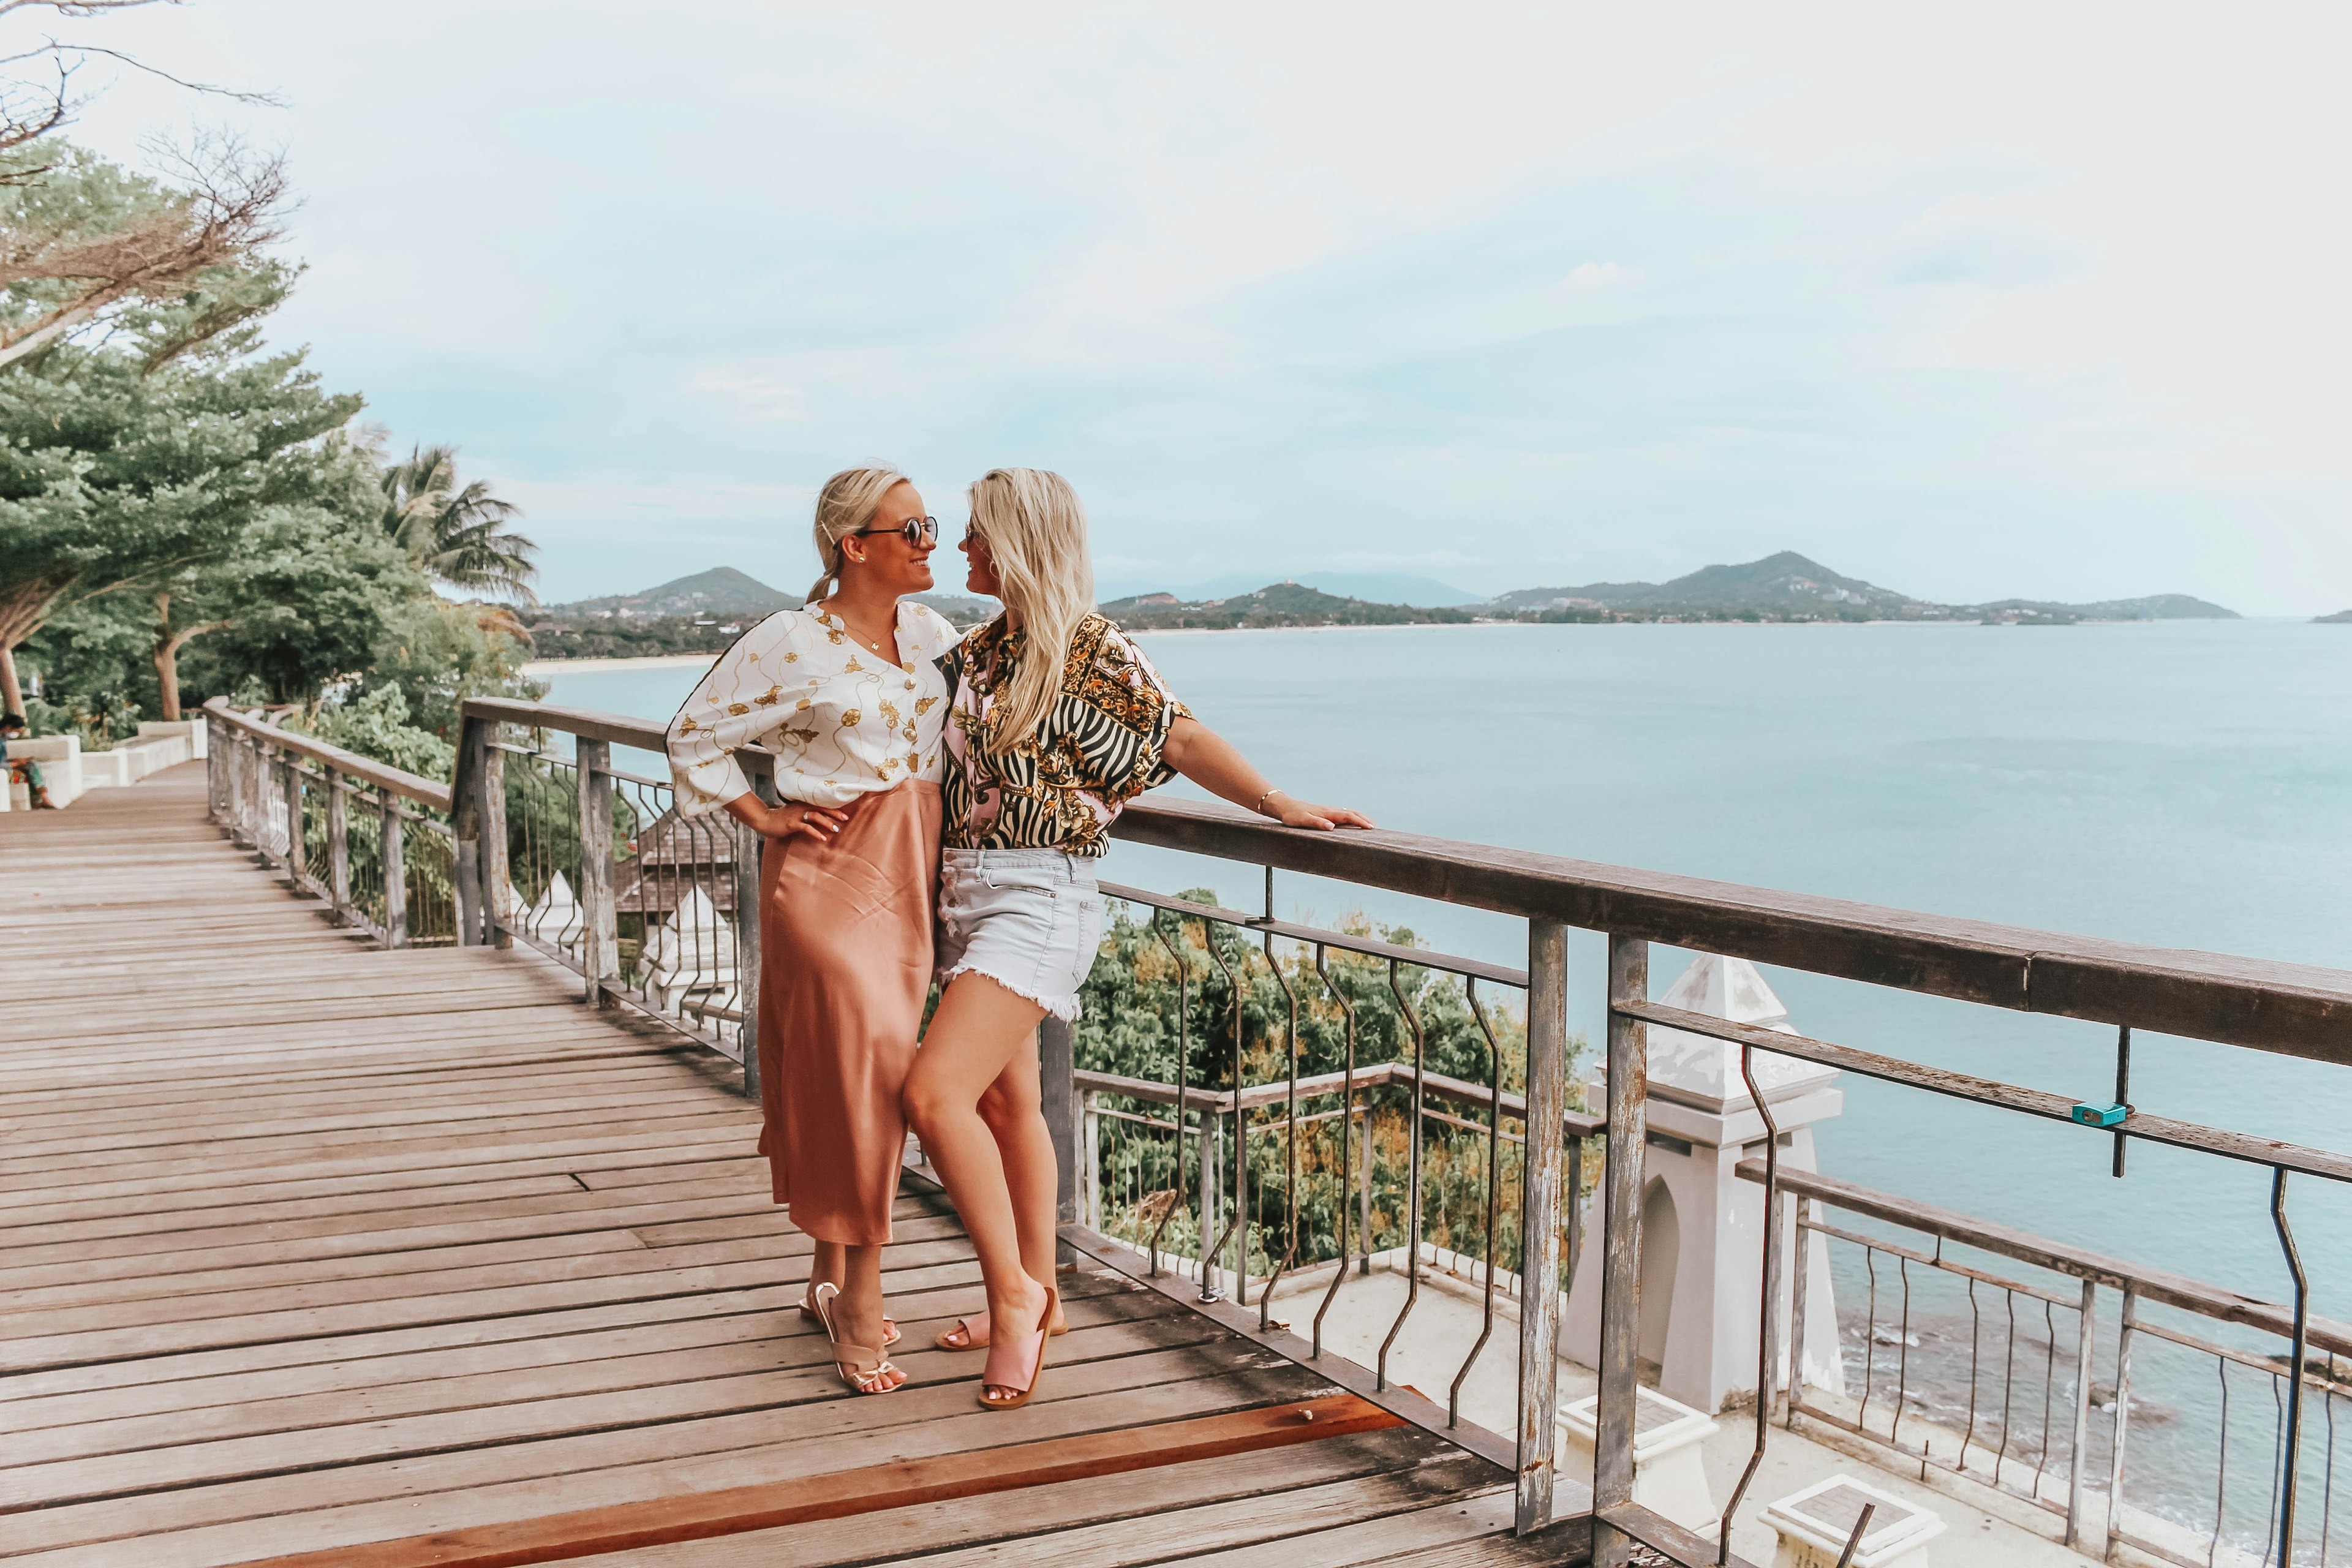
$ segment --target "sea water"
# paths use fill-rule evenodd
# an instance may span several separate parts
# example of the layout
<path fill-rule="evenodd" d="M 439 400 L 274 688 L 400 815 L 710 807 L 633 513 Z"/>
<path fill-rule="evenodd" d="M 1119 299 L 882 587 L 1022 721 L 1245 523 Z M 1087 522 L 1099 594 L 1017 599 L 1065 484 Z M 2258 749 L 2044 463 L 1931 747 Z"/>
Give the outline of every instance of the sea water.
<path fill-rule="evenodd" d="M 2352 968 L 2352 628 L 2266 620 L 2064 626 L 1664 625 L 1360 628 L 1146 635 L 1146 650 L 1192 710 L 1297 796 L 1358 805 L 1385 826 L 1436 836 L 2064 932 Z M 2125 1180 L 2110 1176 L 2110 1137 L 1848 1076 L 1844 1113 L 1817 1129 L 1827 1173 L 2275 1300 L 2289 1299 L 2265 1169 L 2134 1142 Z M 1799 1030 L 1833 1041 L 2098 1102 L 2113 1096 L 2115 1030 L 1768 969 Z M 2342 1151 L 2352 1117 L 2352 1068 L 2137 1033 L 2131 1098 L 2142 1110 Z M 1410 925 L 1426 946 L 1524 964 L 1524 925 L 1501 917 L 1285 874 L 1275 884 L 1277 912 L 1328 920 L 1355 910 Z M 2312 1278 L 2315 1311 L 2352 1318 L 2352 1193 L 2307 1176 L 2289 1183 L 2288 1210 Z M 1210 886 L 1226 904 L 1256 909 L 1264 891 L 1255 868 L 1120 845 L 1105 877 L 1163 889 Z M 659 718 L 675 710 L 697 669 L 559 672 L 551 700 Z M 1571 1027 L 1601 1039 L 1602 943 L 1583 933 L 1571 939 Z M 2210 1433 L 2202 1469 L 2183 1449 L 2162 1467 L 2210 1491 Z M 1652 987 L 1661 994 L 1688 958 L 1654 951 Z M 1849 1258 L 1839 1268 L 1842 1319 L 1864 1287 Z M 2272 1420 L 2267 1391 L 2241 1393 Z"/>

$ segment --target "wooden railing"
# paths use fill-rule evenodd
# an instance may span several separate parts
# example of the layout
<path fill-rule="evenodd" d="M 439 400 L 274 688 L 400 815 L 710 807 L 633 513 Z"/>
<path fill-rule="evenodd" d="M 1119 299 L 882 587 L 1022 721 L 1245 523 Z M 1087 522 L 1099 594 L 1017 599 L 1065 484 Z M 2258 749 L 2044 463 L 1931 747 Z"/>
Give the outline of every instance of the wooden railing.
<path fill-rule="evenodd" d="M 337 921 L 366 930 L 390 947 L 458 942 L 457 911 L 463 899 L 449 816 L 450 787 L 271 723 L 256 713 L 239 713 L 217 697 L 203 709 L 208 725 L 207 788 L 212 812 L 236 841 L 283 869 L 296 886 L 325 900 Z"/>
<path fill-rule="evenodd" d="M 2116 1027 L 2116 1100 L 2127 1101 L 2130 1033 L 2153 1031 L 2280 1054 L 2327 1067 L 2352 1065 L 2352 973 L 2057 934 L 1387 831 L 1322 834 L 1287 829 L 1227 807 L 1149 798 L 1130 805 L 1114 828 L 1119 838 L 1506 913 L 1527 923 L 1525 1089 L 1506 1108 L 1498 1089 L 1486 1096 L 1492 1140 L 1502 1141 L 1504 1115 L 1561 1134 L 1526 1138 L 1520 1171 L 1519 1274 L 1531 1280 L 1560 1278 L 1569 1223 L 1568 1136 L 1578 1136 L 1568 1086 L 1567 931 L 1604 932 L 1608 944 L 1606 1153 L 1599 1201 L 1601 1232 L 1601 1390 L 1591 1505 L 1595 1562 L 1622 1563 L 1637 1542 L 1685 1563 L 1728 1561 L 1728 1552 L 1632 1502 L 1639 1275 L 1647 1118 L 1647 1029 L 1654 1024 L 1730 1042 L 1750 1077 L 1757 1050 L 1812 1060 L 1906 1087 L 2035 1116 L 2074 1120 L 2075 1107 L 2038 1090 L 1660 1005 L 1650 999 L 1650 945 L 1659 942 L 1995 1008 L 2095 1021 Z M 614 744 L 661 751 L 660 724 L 604 713 L 478 698 L 467 701 L 451 808 L 460 942 L 504 941 L 520 929 L 506 900 L 510 831 L 498 761 L 509 731 L 572 736 L 581 851 L 583 940 L 562 953 L 599 1001 L 625 993 L 613 900 Z M 2352 1180 L 2345 1154 L 2130 1111 L 2088 1136 L 2155 1141 L 2263 1166 L 2273 1173 L 2272 1217 L 2298 1287 L 2290 1308 L 2282 1481 L 2271 1538 L 2291 1562 L 2309 1296 L 2286 1216 L 2289 1176 Z M 1559 1292 L 1529 1289 L 1520 1310 L 1517 1428 L 1498 1443 L 1465 1431 L 1456 1438 L 1512 1468 L 1521 1530 L 1538 1529 L 1554 1517 Z M 1724 1517 L 1739 1505 L 1767 1440 L 1787 1293 L 1780 1256 L 1790 1190 L 1778 1172 L 1778 1141 L 1769 1141 L 1760 1174 L 1766 1208 L 1756 1451 Z M 1047 1028 L 1041 1038 L 1048 1113 L 1063 1161 L 1066 1240 L 1120 1268 L 1132 1254 L 1076 1222 L 1080 1110 L 1069 1030 Z M 1447 1412 L 1318 1355 L 1318 1348 L 1226 1300 L 1202 1309 L 1435 1431 L 1447 1429 Z M 757 922 L 747 897 L 732 911 L 739 1026 L 723 1047 L 755 1071 Z M 1323 952 L 1340 936 L 1131 890 L 1174 921 L 1246 928 L 1272 951 L 1276 937 Z M 1280 1089 L 1297 1127 L 1299 1080 L 1294 993 L 1289 1079 Z M 735 856 L 731 875 L 752 876 L 750 854 Z M 1446 965 L 1416 949 L 1412 963 Z"/>

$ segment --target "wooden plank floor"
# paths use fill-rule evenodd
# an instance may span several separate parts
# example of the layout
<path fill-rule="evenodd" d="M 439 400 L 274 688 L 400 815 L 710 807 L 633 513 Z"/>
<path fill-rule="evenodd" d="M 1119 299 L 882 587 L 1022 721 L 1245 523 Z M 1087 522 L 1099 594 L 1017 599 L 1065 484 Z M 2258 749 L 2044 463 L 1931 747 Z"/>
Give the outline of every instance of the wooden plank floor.
<path fill-rule="evenodd" d="M 1106 1275 L 1068 1277 L 1069 1319 L 1035 1405 L 1010 1415 L 975 1408 L 980 1356 L 929 1349 L 933 1332 L 982 1303 L 976 1268 L 951 1213 L 932 1195 L 902 1198 L 886 1277 L 912 1384 L 887 1398 L 851 1397 L 796 1312 L 810 1245 L 772 1207 L 731 1068 L 658 1028 L 582 1007 L 572 977 L 526 952 L 378 951 L 335 929 L 205 820 L 200 763 L 47 813 L 0 815 L 0 1557 L 32 1564 L 205 1568 L 312 1552 L 314 1562 L 590 1561 L 601 1565 L 1234 1563 L 1465 1564 L 1563 1561 L 1561 1547 L 1511 1541 L 1505 1475 L 1410 1427 L 938 1500 L 913 1500 L 840 1518 L 653 1544 L 490 1558 L 419 1538 L 499 1527 L 540 1529 L 583 1510 L 678 1507 L 741 1487 L 817 1492 L 1029 1445 L 1051 1458 L 1143 1428 L 1149 1438 L 1335 1394 L 1324 1382 L 1161 1297 Z"/>

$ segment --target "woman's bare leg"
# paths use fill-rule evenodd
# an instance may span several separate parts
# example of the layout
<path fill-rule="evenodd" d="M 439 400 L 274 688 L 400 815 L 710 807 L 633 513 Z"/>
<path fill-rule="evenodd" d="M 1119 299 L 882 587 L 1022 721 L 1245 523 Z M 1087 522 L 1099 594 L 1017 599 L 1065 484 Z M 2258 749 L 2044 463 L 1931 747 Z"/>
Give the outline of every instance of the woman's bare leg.
<path fill-rule="evenodd" d="M 818 1284 L 831 1282 L 842 1291 L 833 1308 L 835 1327 L 844 1342 L 880 1348 L 885 1333 L 885 1308 L 881 1281 L 882 1247 L 871 1246 L 853 1246 L 819 1240 L 815 1241 L 811 1273 L 803 1300 L 812 1300 Z M 906 1373 L 894 1368 L 894 1374 L 885 1380 L 893 1388 L 907 1381 Z"/>
<path fill-rule="evenodd" d="M 880 1349 L 886 1331 L 881 1271 L 883 1248 L 877 1246 L 843 1246 L 845 1279 L 841 1282 L 842 1293 L 835 1303 L 835 1327 L 845 1342 Z M 907 1381 L 907 1374 L 894 1365 L 883 1381 L 893 1389 Z"/>
<path fill-rule="evenodd" d="M 803 1300 L 810 1300 L 818 1284 L 829 1282 L 846 1291 L 845 1247 L 839 1243 L 818 1240 L 814 1243 L 811 1270 Z"/>
<path fill-rule="evenodd" d="M 977 1110 L 996 1144 L 1011 1199 L 1024 1271 L 1042 1282 L 1055 1279 L 1057 1260 L 1058 1166 L 1049 1131 L 1043 1117 L 1041 1079 L 1034 1033 L 982 1096 Z"/>
<path fill-rule="evenodd" d="M 905 1088 L 904 1109 L 956 1205 L 983 1274 L 992 1342 L 1015 1342 L 1037 1331 L 1054 1273 L 1049 1242 L 1042 1275 L 1032 1275 L 1024 1255 L 1023 1226 L 1015 1209 L 1015 1193 L 1034 1210 L 1037 1185 L 1031 1142 L 1021 1138 L 1010 1161 L 979 1110 L 981 1100 L 1026 1047 L 1045 1010 L 975 972 L 951 980 L 932 1019 Z M 1052 1148 L 1040 1117 L 1035 1145 L 1043 1148 L 1045 1204 L 1043 1234 L 1051 1237 L 1054 1187 Z M 1028 1228 L 1036 1232 L 1039 1221 L 1033 1214 Z"/>

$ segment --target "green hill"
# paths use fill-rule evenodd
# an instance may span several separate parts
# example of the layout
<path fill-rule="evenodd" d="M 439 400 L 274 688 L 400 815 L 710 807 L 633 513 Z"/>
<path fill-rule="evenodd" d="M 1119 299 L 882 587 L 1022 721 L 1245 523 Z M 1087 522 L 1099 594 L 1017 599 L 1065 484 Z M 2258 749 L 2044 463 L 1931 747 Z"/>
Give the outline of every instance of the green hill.
<path fill-rule="evenodd" d="M 1127 628 L 1142 630 L 1187 628 L 1230 629 L 1251 627 L 1466 623 L 1476 617 L 1467 609 L 1379 604 L 1332 595 L 1297 583 L 1280 583 L 1223 599 L 1185 601 L 1167 593 L 1129 596 L 1100 605 L 1102 612 Z"/>
<path fill-rule="evenodd" d="M 674 580 L 635 594 L 613 595 L 545 606 L 546 615 L 564 619 L 613 617 L 648 618 L 709 616 L 727 618 L 756 617 L 801 605 L 800 597 L 781 592 L 734 568 L 723 566 Z"/>

